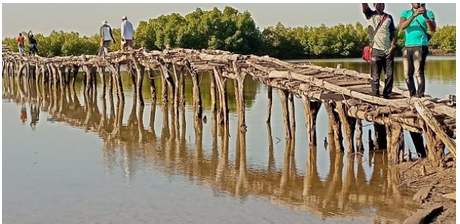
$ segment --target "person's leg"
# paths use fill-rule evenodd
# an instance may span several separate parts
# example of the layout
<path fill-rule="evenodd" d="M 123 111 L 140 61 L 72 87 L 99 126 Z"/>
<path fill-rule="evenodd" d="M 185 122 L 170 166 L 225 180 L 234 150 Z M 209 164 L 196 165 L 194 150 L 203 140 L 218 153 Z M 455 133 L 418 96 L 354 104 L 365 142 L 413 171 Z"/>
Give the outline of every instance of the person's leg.
<path fill-rule="evenodd" d="M 384 68 L 385 74 L 385 86 L 383 92 L 383 97 L 389 99 L 392 91 L 394 76 L 394 58 L 392 55 L 390 58 L 386 58 L 385 61 L 385 70 Z"/>
<path fill-rule="evenodd" d="M 417 87 L 416 96 L 418 97 L 422 97 L 424 92 L 424 84 L 425 80 L 424 76 L 424 72 L 421 67 L 422 62 L 423 58 L 423 53 L 422 46 L 418 46 L 420 47 L 414 47 L 413 62 L 414 60 L 414 73 L 417 83 Z"/>
<path fill-rule="evenodd" d="M 371 75 L 371 84 L 372 92 L 371 94 L 378 97 L 379 95 L 379 80 L 382 69 L 381 62 L 380 54 L 384 52 L 376 49 L 372 49 L 370 65 Z"/>
<path fill-rule="evenodd" d="M 404 47 L 403 50 L 403 61 L 404 73 L 405 81 L 407 85 L 410 95 L 410 96 L 414 96 L 416 93 L 416 91 L 413 78 L 414 68 L 412 53 L 413 53 L 413 48 L 411 47 Z"/>
<path fill-rule="evenodd" d="M 418 85 L 417 92 L 417 96 L 419 97 L 423 97 L 425 92 L 425 64 L 428 53 L 429 53 L 428 46 L 422 46 L 421 49 L 421 57 L 419 69 L 419 73 L 418 71 L 419 76 L 416 76 Z"/>
<path fill-rule="evenodd" d="M 19 52 L 22 57 L 24 53 L 24 46 L 23 45 L 19 45 Z"/>
<path fill-rule="evenodd" d="M 133 48 L 133 40 L 126 40 L 127 44 L 127 49 L 130 50 Z"/>
<path fill-rule="evenodd" d="M 110 41 L 104 41 L 103 45 L 104 49 L 104 54 L 107 55 L 110 51 Z"/>

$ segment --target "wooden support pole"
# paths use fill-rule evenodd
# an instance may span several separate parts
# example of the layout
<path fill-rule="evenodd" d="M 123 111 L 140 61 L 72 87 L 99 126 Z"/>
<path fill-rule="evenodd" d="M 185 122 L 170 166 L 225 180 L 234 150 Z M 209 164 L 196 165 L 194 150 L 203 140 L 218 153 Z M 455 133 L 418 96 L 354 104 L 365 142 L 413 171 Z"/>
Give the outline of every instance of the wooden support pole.
<path fill-rule="evenodd" d="M 135 90 L 135 94 L 137 95 L 140 105 L 144 106 L 144 101 L 142 93 L 142 89 L 144 76 L 145 67 L 139 63 L 138 59 L 134 57 L 132 59 L 132 63 L 131 67 L 134 66 L 136 74 L 135 75 L 136 78 L 135 83 L 136 81 Z"/>
<path fill-rule="evenodd" d="M 84 65 L 83 68 L 85 72 L 86 82 L 84 82 L 85 86 L 85 91 L 88 95 L 89 94 L 91 86 L 91 73 L 90 68 L 86 65 Z"/>
<path fill-rule="evenodd" d="M 295 137 L 296 127 L 295 114 L 294 97 L 292 93 L 289 93 L 288 96 L 289 109 L 290 113 L 289 112 L 290 117 L 290 121 L 291 133 L 293 140 Z"/>
<path fill-rule="evenodd" d="M 244 81 L 246 76 L 246 72 L 242 72 L 235 60 L 234 62 L 233 60 L 233 69 L 237 78 L 236 80 L 237 82 L 237 100 L 239 114 L 238 118 L 239 122 L 239 128 L 240 132 L 246 132 L 245 113 L 245 106 Z M 246 136 L 245 133 L 244 136 Z"/>
<path fill-rule="evenodd" d="M 273 96 L 272 91 L 272 87 L 269 86 L 267 90 L 267 99 L 268 97 L 267 106 L 267 111 L 266 122 L 268 125 L 271 121 L 271 116 L 272 102 Z"/>
<path fill-rule="evenodd" d="M 364 151 L 362 135 L 363 131 L 362 130 L 362 121 L 359 119 L 357 119 L 356 122 L 356 134 L 355 138 L 356 144 L 356 151 L 361 152 L 363 152 Z"/>
<path fill-rule="evenodd" d="M 389 162 L 392 162 L 396 164 L 400 163 L 402 160 L 404 149 L 404 139 L 402 126 L 396 123 L 392 123 L 392 124 L 387 125 L 387 139 L 388 145 L 387 143 L 388 158 Z"/>
<path fill-rule="evenodd" d="M 117 91 L 117 98 L 124 101 L 124 95 L 122 83 L 120 72 L 120 66 L 117 64 L 108 64 L 108 67 L 112 74 L 113 82 L 115 84 Z"/>
<path fill-rule="evenodd" d="M 445 145 L 441 139 L 440 141 L 439 134 L 440 133 L 435 133 L 429 126 L 426 122 L 423 126 L 424 131 L 424 135 L 426 142 L 426 150 L 428 155 L 428 159 L 434 168 L 435 167 L 441 166 L 442 163 L 441 163 L 444 156 L 444 151 Z"/>
<path fill-rule="evenodd" d="M 72 67 L 73 77 L 71 85 L 74 87 L 75 87 L 76 80 L 79 68 L 79 67 L 75 65 Z M 43 73 L 43 78 L 44 76 L 44 72 Z M 43 70 L 44 71 L 44 67 Z"/>
<path fill-rule="evenodd" d="M 333 102 L 325 102 L 324 105 L 329 118 L 329 133 L 333 132 L 332 133 L 333 138 L 329 137 L 330 143 L 328 144 L 332 144 L 331 149 L 335 149 L 336 153 L 343 152 L 344 152 L 344 148 L 342 142 L 343 138 L 342 134 L 342 130 L 339 116 L 335 109 L 335 103 Z"/>
<path fill-rule="evenodd" d="M 194 116 L 195 119 L 202 119 L 202 107 L 201 94 L 200 85 L 198 81 L 198 71 L 192 69 L 190 74 L 192 78 L 193 88 L 193 97 L 194 107 L 195 111 Z"/>
<path fill-rule="evenodd" d="M 314 102 L 308 97 L 304 95 L 302 95 L 302 99 L 304 107 L 305 115 L 306 126 L 308 135 L 308 139 L 309 145 L 317 145 L 316 134 L 316 120 L 319 110 L 321 106 L 321 102 Z"/>
<path fill-rule="evenodd" d="M 174 89 L 173 94 L 174 92 L 173 99 L 173 112 L 175 113 L 174 116 L 177 117 L 179 116 L 179 112 L 178 108 L 179 104 L 179 93 L 180 89 L 179 80 L 179 76 L 183 74 L 179 73 L 177 68 L 176 64 L 172 64 L 173 70 L 173 77 L 172 81 L 174 84 Z"/>
<path fill-rule="evenodd" d="M 211 112 L 213 112 L 213 113 L 217 111 L 216 91 L 216 80 L 215 75 L 217 74 L 210 72 L 210 86 L 211 104 Z"/>
<path fill-rule="evenodd" d="M 185 108 L 185 102 L 186 104 L 185 97 L 185 77 L 187 73 L 186 70 L 185 66 L 181 66 L 180 72 L 178 86 L 179 84 L 179 98 L 180 106 L 181 108 Z"/>
<path fill-rule="evenodd" d="M 342 124 L 344 130 L 346 145 L 347 143 L 347 152 L 352 154 L 355 150 L 354 149 L 354 144 L 353 140 L 355 125 L 356 119 L 351 117 L 347 116 L 346 111 L 346 107 L 344 103 L 340 101 L 337 101 L 336 104 L 337 105 L 336 109 L 337 109 L 340 121 Z"/>
<path fill-rule="evenodd" d="M 228 124 L 228 110 L 227 93 L 227 89 L 226 84 L 227 78 L 223 77 L 222 78 L 222 73 L 221 68 L 213 67 L 214 74 L 216 79 L 216 83 L 218 88 L 219 98 L 219 102 L 220 109 L 218 115 L 218 119 L 220 124 Z"/>
<path fill-rule="evenodd" d="M 148 71 L 149 71 L 149 78 L 150 90 L 152 102 L 156 102 L 156 90 L 155 83 L 154 78 L 155 80 L 154 74 L 155 74 L 153 69 L 150 68 Z"/>
<path fill-rule="evenodd" d="M 288 139 L 292 139 L 292 135 L 291 131 L 290 120 L 288 104 L 287 99 L 288 92 L 284 90 L 280 89 L 278 89 L 278 92 L 280 97 L 282 110 L 283 112 L 283 117 L 285 129 L 285 138 Z"/>
<path fill-rule="evenodd" d="M 103 98 L 105 97 L 106 89 L 105 71 L 105 67 L 99 67 L 98 71 L 99 71 L 100 78 L 102 83 L 102 89 L 101 96 L 99 97 Z"/>
<path fill-rule="evenodd" d="M 62 88 L 64 88 L 66 84 L 65 73 L 65 71 L 66 67 L 62 65 L 59 68 L 58 72 L 59 76 L 60 84 Z"/>

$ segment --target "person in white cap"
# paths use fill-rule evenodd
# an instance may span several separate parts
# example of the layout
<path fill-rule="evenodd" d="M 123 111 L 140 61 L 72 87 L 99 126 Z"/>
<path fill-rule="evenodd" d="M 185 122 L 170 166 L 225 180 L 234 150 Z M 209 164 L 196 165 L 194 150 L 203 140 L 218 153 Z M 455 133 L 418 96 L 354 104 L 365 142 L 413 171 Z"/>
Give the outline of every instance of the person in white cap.
<path fill-rule="evenodd" d="M 105 20 L 104 19 L 103 24 L 100 28 L 101 44 L 101 49 L 99 53 L 101 56 L 102 54 L 107 55 L 110 51 L 110 44 L 111 40 L 113 40 L 115 44 L 116 42 L 113 36 L 111 27 L 108 24 L 107 20 Z"/>
<path fill-rule="evenodd" d="M 122 43 L 121 47 L 123 50 L 132 49 L 133 43 L 133 35 L 134 31 L 132 23 L 129 21 L 128 21 L 126 16 L 124 16 L 122 17 L 121 30 L 121 37 Z"/>

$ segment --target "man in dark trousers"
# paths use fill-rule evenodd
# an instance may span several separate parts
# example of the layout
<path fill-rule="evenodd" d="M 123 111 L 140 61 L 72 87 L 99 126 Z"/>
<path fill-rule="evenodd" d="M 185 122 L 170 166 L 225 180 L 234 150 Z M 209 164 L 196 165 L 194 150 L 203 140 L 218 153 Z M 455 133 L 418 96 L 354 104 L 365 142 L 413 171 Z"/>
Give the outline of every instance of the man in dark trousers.
<path fill-rule="evenodd" d="M 28 34 L 29 46 L 29 55 L 34 55 L 38 54 L 37 42 L 32 32 L 30 30 Z"/>
<path fill-rule="evenodd" d="M 403 50 L 403 55 L 404 77 L 411 96 L 420 97 L 424 97 L 425 87 L 425 64 L 428 53 L 428 45 L 430 36 L 427 31 L 435 32 L 436 29 L 435 16 L 431 10 L 427 10 L 425 3 L 411 3 L 412 8 L 408 10 L 404 10 L 401 14 L 400 23 L 400 28 L 405 31 L 405 42 Z M 416 78 L 418 86 L 417 91 L 414 82 L 414 74 Z"/>
<path fill-rule="evenodd" d="M 385 3 L 374 3 L 375 10 L 370 10 L 368 3 L 362 3 L 362 10 L 367 20 L 370 40 L 370 45 L 372 49 L 371 56 L 370 67 L 372 83 L 371 82 L 372 91 L 372 95 L 379 97 L 379 84 L 380 76 L 382 69 L 385 74 L 385 83 L 382 95 L 386 99 L 390 98 L 393 85 L 394 63 L 394 54 L 396 39 L 394 21 L 392 16 L 384 12 L 385 7 Z"/>
<path fill-rule="evenodd" d="M 113 36 L 111 27 L 108 24 L 107 20 L 105 20 L 104 19 L 103 24 L 100 28 L 101 44 L 100 56 L 101 55 L 107 55 L 110 51 L 110 44 L 111 40 L 113 40 L 115 44 L 116 42 Z"/>

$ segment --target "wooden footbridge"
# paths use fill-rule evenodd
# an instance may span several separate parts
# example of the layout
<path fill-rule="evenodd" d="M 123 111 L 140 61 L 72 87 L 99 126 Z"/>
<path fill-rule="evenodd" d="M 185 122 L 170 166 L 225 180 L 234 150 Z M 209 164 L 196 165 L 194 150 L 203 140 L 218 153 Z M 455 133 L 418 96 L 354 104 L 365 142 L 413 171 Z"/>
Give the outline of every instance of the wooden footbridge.
<path fill-rule="evenodd" d="M 228 126 L 218 125 L 216 112 L 209 117 L 207 125 L 211 125 L 211 147 L 203 142 L 203 122 L 195 122 L 195 142 L 190 142 L 190 133 L 186 133 L 186 124 L 183 120 L 178 126 L 177 118 L 169 105 L 163 105 L 158 117 L 155 105 L 148 110 L 136 101 L 127 109 L 121 100 L 115 101 L 112 93 L 101 98 L 94 94 L 84 96 L 80 101 L 77 93 L 69 88 L 55 88 L 45 85 L 35 85 L 23 79 L 16 79 L 12 77 L 3 77 L 3 99 L 19 104 L 29 104 L 31 128 L 39 120 L 39 111 L 46 111 L 49 115 L 47 119 L 97 134 L 103 141 L 102 153 L 105 169 L 110 172 L 121 166 L 126 182 L 134 181 L 140 166 L 152 166 L 166 175 L 184 177 L 191 182 L 207 186 L 220 194 L 224 193 L 240 198 L 245 198 L 250 196 L 269 197 L 271 203 L 292 207 L 296 210 L 308 211 L 323 219 L 338 218 L 379 219 L 383 222 L 399 223 L 415 210 L 411 196 L 403 192 L 399 187 L 398 174 L 394 168 L 387 169 L 387 154 L 369 151 L 369 156 L 358 153 L 353 156 L 337 153 L 333 145 L 329 145 L 329 172 L 326 178 L 321 178 L 318 169 L 318 150 L 312 144 L 308 151 L 306 173 L 299 172 L 294 140 L 286 139 L 282 166 L 277 166 L 275 152 L 279 150 L 275 145 L 270 126 L 267 124 L 268 156 L 266 167 L 250 165 L 247 158 L 249 150 L 246 146 L 244 133 L 237 130 L 230 136 Z M 366 167 L 372 167 L 371 177 L 367 179 L 365 172 Z M 155 122 L 161 122 L 161 132 L 155 130 Z M 375 213 L 366 214 L 361 211 L 375 208 Z M 181 107 L 178 112 L 185 118 L 185 108 Z M 144 117 L 150 117 L 149 122 L 144 122 Z M 234 141 L 236 149 L 229 145 Z M 329 139 L 334 139 L 330 132 Z M 233 149 L 235 156 L 231 157 Z M 162 117 L 159 121 L 154 118 Z"/>
<path fill-rule="evenodd" d="M 106 79 L 108 79 L 108 91 L 116 93 L 119 100 L 124 101 L 123 87 L 120 70 L 122 65 L 126 68 L 134 85 L 136 95 L 140 105 L 144 104 L 141 88 L 145 77 L 148 77 L 153 102 L 157 100 L 154 75 L 157 71 L 161 74 L 162 90 L 161 94 L 163 103 L 171 102 L 174 112 L 184 105 L 184 81 L 186 76 L 191 78 L 193 85 L 193 95 L 196 121 L 202 119 L 201 88 L 199 81 L 202 75 L 211 74 L 211 89 L 212 111 L 218 111 L 218 122 L 225 125 L 229 123 L 227 91 L 227 80 L 234 80 L 240 131 L 246 131 L 245 118 L 244 81 L 248 76 L 257 81 L 266 84 L 269 88 L 268 95 L 269 101 L 266 121 L 270 123 L 272 98 L 272 87 L 278 90 L 282 104 L 286 139 L 292 138 L 295 122 L 293 97 L 302 98 L 305 113 L 310 145 L 316 145 L 316 117 L 321 105 L 324 105 L 329 117 L 330 132 L 334 137 L 337 151 L 355 152 L 354 137 L 356 137 L 356 150 L 362 150 L 362 130 L 361 119 L 375 123 L 375 148 L 388 148 L 390 160 L 398 162 L 402 159 L 404 146 L 403 129 L 410 132 L 418 153 L 422 156 L 427 156 L 435 165 L 441 165 L 445 146 L 455 157 L 456 149 L 456 113 L 455 96 L 451 96 L 446 99 L 435 99 L 430 97 L 418 98 L 410 98 L 408 92 L 395 87 L 389 100 L 370 95 L 369 75 L 342 68 L 326 68 L 310 64 L 293 64 L 266 56 L 243 55 L 217 50 L 167 49 L 163 51 L 148 51 L 142 48 L 134 51 L 112 52 L 105 56 L 84 55 L 78 56 L 45 58 L 37 56 L 23 57 L 3 45 L 2 52 L 2 76 L 25 78 L 57 88 L 64 88 L 74 85 L 78 72 L 83 71 L 85 83 L 85 95 L 97 91 L 96 75 L 99 74 L 102 85 L 101 97 L 105 97 L 106 89 Z M 422 133 L 426 139 L 427 151 L 423 144 Z M 346 148 L 342 144 L 342 138 L 345 138 Z"/>

